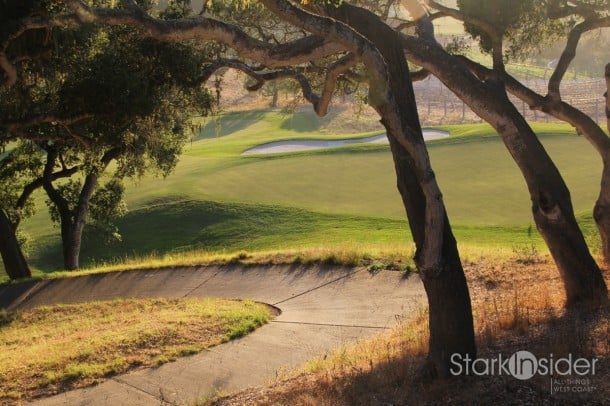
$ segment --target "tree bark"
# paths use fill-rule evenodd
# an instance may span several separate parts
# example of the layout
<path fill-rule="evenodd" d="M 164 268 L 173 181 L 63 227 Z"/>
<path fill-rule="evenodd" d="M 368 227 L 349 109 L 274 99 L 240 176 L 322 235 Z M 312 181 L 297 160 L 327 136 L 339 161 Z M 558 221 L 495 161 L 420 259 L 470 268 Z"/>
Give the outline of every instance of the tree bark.
<path fill-rule="evenodd" d="M 277 108 L 278 104 L 279 94 L 279 89 L 277 83 L 274 81 L 272 84 L 272 96 L 271 107 L 273 108 Z"/>
<path fill-rule="evenodd" d="M 593 214 L 594 219 L 599 232 L 601 243 L 601 249 L 604 262 L 606 266 L 610 266 L 610 150 L 608 150 L 603 160 L 603 164 L 601 186 L 600 193 L 594 207 Z"/>
<path fill-rule="evenodd" d="M 82 234 L 82 230 L 79 232 L 71 221 L 67 220 L 62 220 L 61 228 L 62 248 L 64 267 L 65 270 L 75 270 L 79 269 L 79 258 Z"/>
<path fill-rule="evenodd" d="M 5 270 L 11 280 L 23 278 L 31 277 L 31 272 L 27 263 L 15 234 L 13 227 L 11 223 L 3 209 L 0 209 L 0 251 L 3 261 Z"/>
<path fill-rule="evenodd" d="M 610 266 L 610 146 L 602 153 L 603 165 L 603 169 L 600 194 L 594 208 L 594 216 L 600 235 L 603 255 L 606 266 Z M 606 125 L 610 134 L 610 62 L 605 67 L 605 73 L 606 91 L 604 95 L 606 101 L 605 105 Z"/>
<path fill-rule="evenodd" d="M 610 134 L 610 63 L 608 63 L 605 67 L 605 73 L 606 91 L 605 96 L 604 94 L 606 101 L 606 106 L 605 111 L 607 122 L 607 127 Z"/>
<path fill-rule="evenodd" d="M 447 377 L 451 375 L 450 364 L 452 354 L 468 355 L 472 359 L 476 358 L 476 351 L 470 295 L 454 237 L 448 220 L 445 215 L 445 225 L 443 231 L 443 265 L 441 271 L 434 274 L 419 270 L 426 291 L 429 309 L 429 327 L 430 333 L 428 358 L 433 376 Z M 397 186 L 407 213 L 410 227 L 417 249 L 415 261 L 419 263 L 418 255 L 421 249 L 425 235 L 425 205 L 421 190 L 415 179 L 410 158 L 392 136 L 389 136 L 397 177 Z"/>
<path fill-rule="evenodd" d="M 591 117 L 564 101 L 543 96 L 528 88 L 512 76 L 504 72 L 501 77 L 505 84 L 508 91 L 529 105 L 531 109 L 538 110 L 570 124 L 576 128 L 577 132 L 587 139 L 600 155 L 603 166 L 599 196 L 594 207 L 594 218 L 601 238 L 603 259 L 606 265 L 610 265 L 610 139 L 597 122 Z M 465 63 L 471 71 L 477 75 L 481 80 L 485 80 L 495 73 L 493 71 L 464 57 L 460 57 L 461 61 Z"/>
<path fill-rule="evenodd" d="M 79 260 L 83 233 L 89 208 L 89 204 L 98 182 L 98 175 L 94 173 L 90 173 L 86 178 L 77 203 L 73 212 L 60 210 L 61 226 L 61 231 L 63 250 L 64 266 L 66 270 L 77 270 L 80 266 Z"/>
<path fill-rule="evenodd" d="M 82 233 L 84 226 L 84 217 L 82 217 L 81 199 L 80 198 L 75 212 L 71 211 L 68 201 L 57 191 L 53 185 L 54 178 L 53 173 L 56 161 L 59 155 L 57 151 L 54 147 L 47 148 L 47 155 L 42 178 L 42 185 L 45 191 L 51 200 L 55 205 L 59 213 L 62 244 L 62 251 L 65 270 L 75 270 L 79 268 L 79 257 Z M 78 221 L 78 216 L 80 212 L 82 221 Z"/>
<path fill-rule="evenodd" d="M 65 198 L 55 189 L 52 183 L 58 176 L 52 172 L 59 154 L 55 148 L 49 147 L 47 150 L 47 159 L 43 173 L 42 181 L 42 185 L 50 199 L 56 206 L 60 215 L 63 259 L 65 270 L 75 270 L 79 268 L 79 259 L 83 233 L 89 208 L 89 204 L 97 185 L 100 175 L 108 166 L 111 161 L 119 156 L 122 152 L 122 147 L 117 147 L 109 150 L 101 157 L 98 168 L 93 168 L 90 173 L 86 175 L 84 183 L 74 210 L 71 210 L 69 205 Z"/>
<path fill-rule="evenodd" d="M 475 77 L 456 59 L 450 56 L 433 40 L 403 36 L 403 42 L 406 52 L 414 61 L 434 74 L 478 115 L 492 125 L 498 133 L 521 171 L 526 181 L 532 202 L 532 214 L 538 230 L 544 239 L 563 279 L 568 307 L 582 302 L 597 303 L 607 299 L 608 291 L 600 270 L 590 253 L 575 218 L 569 191 L 556 167 L 531 128 L 509 100 L 501 82 L 491 79 L 486 82 L 480 81 Z"/>
<path fill-rule="evenodd" d="M 445 377 L 450 376 L 451 356 L 457 354 L 474 358 L 476 354 L 472 313 L 469 291 L 454 237 L 443 204 L 442 211 L 443 223 L 441 249 L 441 263 L 438 269 L 427 269 L 422 266 L 422 253 L 426 238 L 430 237 L 426 224 L 427 199 L 422 189 L 421 182 L 416 175 L 415 165 L 409 153 L 397 140 L 397 136 L 382 116 L 382 123 L 387 127 L 397 178 L 397 184 L 407 215 L 410 227 L 417 249 L 415 259 L 428 297 L 430 333 L 428 358 L 431 368 L 429 372 L 436 376 Z M 359 8 L 344 4 L 335 11 L 330 11 L 331 16 L 349 25 L 374 43 L 384 58 L 388 68 L 390 86 L 396 97 L 396 105 L 404 125 L 412 128 L 418 142 L 424 143 L 413 89 L 399 36 L 373 13 Z"/>

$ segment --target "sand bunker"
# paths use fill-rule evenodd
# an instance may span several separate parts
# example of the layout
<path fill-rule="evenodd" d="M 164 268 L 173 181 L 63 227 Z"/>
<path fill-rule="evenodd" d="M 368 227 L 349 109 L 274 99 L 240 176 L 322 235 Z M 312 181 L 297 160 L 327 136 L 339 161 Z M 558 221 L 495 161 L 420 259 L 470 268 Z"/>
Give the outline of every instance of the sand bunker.
<path fill-rule="evenodd" d="M 378 135 L 364 138 L 336 140 L 294 140 L 279 141 L 258 145 L 243 152 L 241 155 L 278 153 L 333 148 L 347 145 L 360 144 L 386 144 L 389 142 L 385 134 Z M 449 133 L 441 130 L 423 129 L 424 140 L 430 140 L 444 138 L 449 136 Z"/>

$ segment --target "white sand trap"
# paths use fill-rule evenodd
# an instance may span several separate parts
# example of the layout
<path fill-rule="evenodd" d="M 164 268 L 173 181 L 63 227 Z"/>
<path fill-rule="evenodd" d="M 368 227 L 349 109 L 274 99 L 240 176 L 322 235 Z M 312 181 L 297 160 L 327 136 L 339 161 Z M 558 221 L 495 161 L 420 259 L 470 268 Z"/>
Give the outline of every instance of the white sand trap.
<path fill-rule="evenodd" d="M 363 138 L 336 140 L 309 140 L 305 139 L 301 140 L 293 140 L 277 141 L 259 145 L 244 151 L 241 155 L 278 153 L 333 148 L 341 146 L 357 144 L 389 144 L 386 134 L 380 134 L 374 136 Z M 450 134 L 445 131 L 429 129 L 423 129 L 423 135 L 425 140 L 430 140 L 448 137 Z"/>

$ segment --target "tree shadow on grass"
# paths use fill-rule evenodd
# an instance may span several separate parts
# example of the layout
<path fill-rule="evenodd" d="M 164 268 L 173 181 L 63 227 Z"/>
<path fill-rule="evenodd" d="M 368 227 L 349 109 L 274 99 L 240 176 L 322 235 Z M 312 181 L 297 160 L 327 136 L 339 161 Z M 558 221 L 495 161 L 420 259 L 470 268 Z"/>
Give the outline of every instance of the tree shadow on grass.
<path fill-rule="evenodd" d="M 169 254 L 193 250 L 225 251 L 252 250 L 276 242 L 286 244 L 315 232 L 320 215 L 299 209 L 268 206 L 200 201 L 170 201 L 164 204 L 132 211 L 117 223 L 123 240 L 107 243 L 92 229 L 84 234 L 81 252 L 81 267 L 88 267 L 96 264 L 111 262 L 122 258 Z M 37 242 L 37 248 L 29 260 L 37 268 L 47 271 L 62 269 L 61 242 L 58 236 L 53 236 Z M 332 216 L 327 216 L 332 221 Z"/>
<path fill-rule="evenodd" d="M 226 113 L 221 116 L 211 117 L 205 118 L 205 123 L 202 127 L 197 136 L 193 138 L 193 141 L 223 137 L 245 129 L 261 120 L 266 111 L 262 110 L 255 110 L 251 111 L 243 111 Z"/>
<path fill-rule="evenodd" d="M 285 113 L 284 118 L 280 126 L 281 129 L 290 130 L 298 132 L 318 132 L 325 126 L 332 122 L 340 113 L 340 109 L 334 109 L 327 114 L 326 116 L 322 117 L 317 116 L 313 111 L 308 110 L 291 113 Z"/>

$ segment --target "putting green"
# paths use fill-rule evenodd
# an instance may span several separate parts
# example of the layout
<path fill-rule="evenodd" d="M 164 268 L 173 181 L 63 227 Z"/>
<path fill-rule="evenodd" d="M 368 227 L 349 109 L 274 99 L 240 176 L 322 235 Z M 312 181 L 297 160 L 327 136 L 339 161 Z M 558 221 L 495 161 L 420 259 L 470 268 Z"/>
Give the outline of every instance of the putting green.
<path fill-rule="evenodd" d="M 201 136 L 186 149 L 175 172 L 165 179 L 149 177 L 128 185 L 126 199 L 131 212 L 119 223 L 124 240 L 106 247 L 92 235 L 85 239 L 82 252 L 83 264 L 120 257 L 202 249 L 211 251 L 268 250 L 348 244 L 366 245 L 409 244 L 408 229 L 396 183 L 391 154 L 387 145 L 361 145 L 340 147 L 336 149 L 254 156 L 240 156 L 246 149 L 278 139 L 342 139 L 347 135 L 328 135 L 304 131 L 314 126 L 300 116 L 289 120 L 303 124 L 303 128 L 288 128 L 288 118 L 277 113 L 250 112 L 243 117 L 235 113 L 225 117 L 221 133 L 215 133 L 212 121 L 204 127 Z M 442 190 L 451 221 L 461 242 L 485 245 L 511 245 L 532 241 L 528 229 L 532 224 L 529 198 L 522 176 L 497 135 L 485 124 L 441 127 L 452 133 L 450 138 L 428 142 L 430 156 Z M 562 172 L 572 192 L 575 210 L 585 219 L 588 232 L 594 234 L 590 216 L 599 188 L 601 163 L 591 146 L 566 126 L 540 125 L 535 127 L 543 143 Z M 24 223 L 24 230 L 32 236 L 29 257 L 37 268 L 52 269 L 61 265 L 58 230 L 50 225 L 43 195 L 36 195 L 40 208 L 38 214 Z"/>

